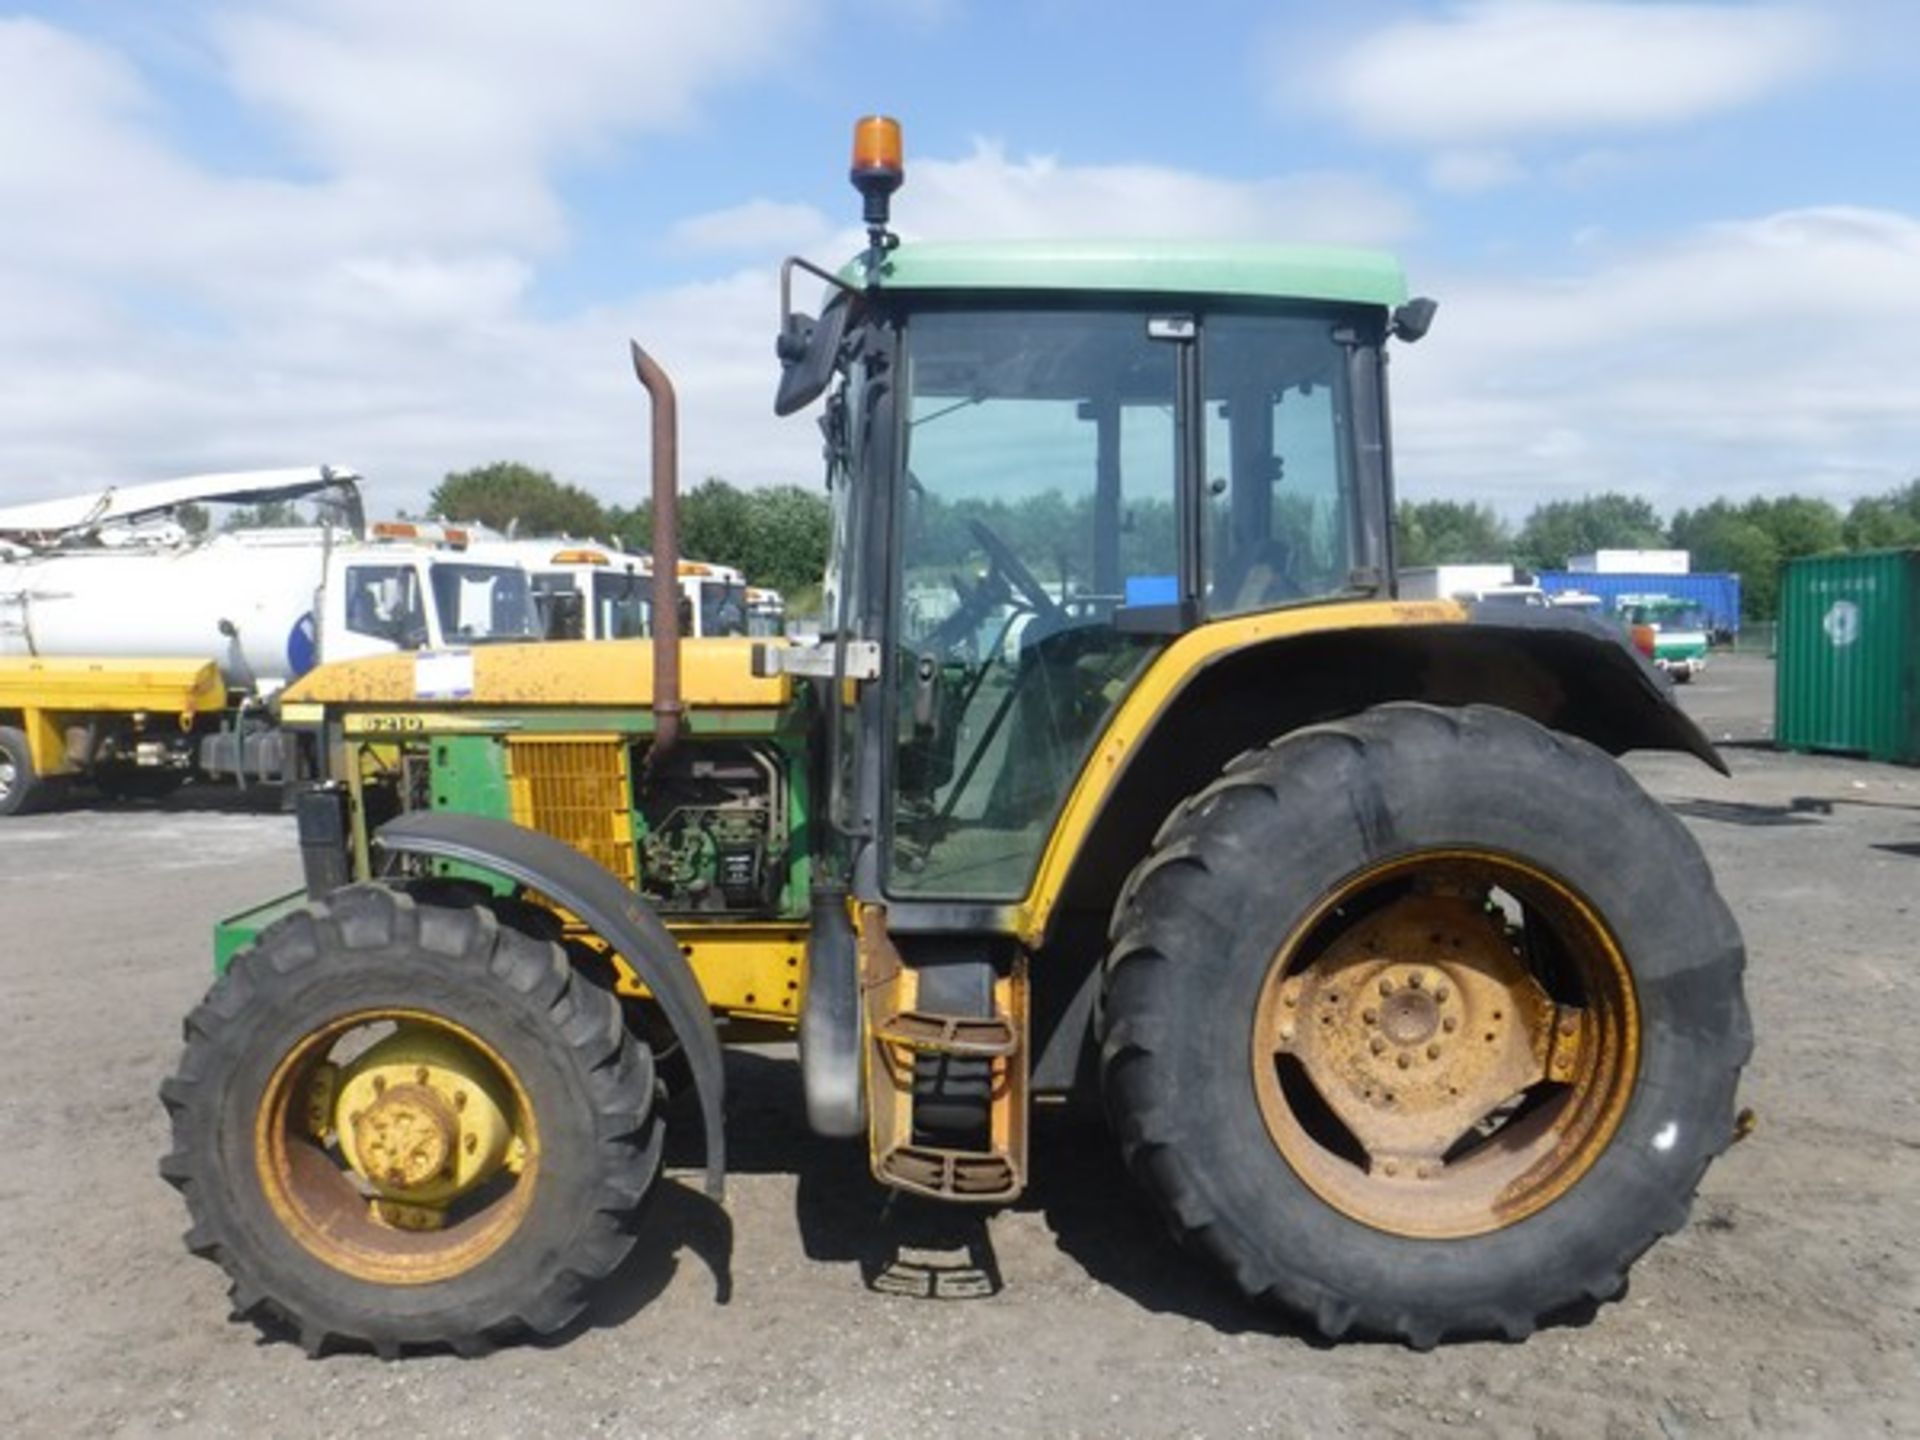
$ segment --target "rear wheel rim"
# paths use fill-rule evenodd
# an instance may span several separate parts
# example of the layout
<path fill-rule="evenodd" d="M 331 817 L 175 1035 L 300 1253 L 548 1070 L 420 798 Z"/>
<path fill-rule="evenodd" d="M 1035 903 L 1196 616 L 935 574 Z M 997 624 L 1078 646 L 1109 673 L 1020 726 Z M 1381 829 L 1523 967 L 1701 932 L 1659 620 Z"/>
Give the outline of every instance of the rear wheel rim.
<path fill-rule="evenodd" d="M 498 1052 L 469 1030 L 443 1016 L 396 1007 L 357 1011 L 309 1032 L 282 1057 L 263 1091 L 254 1126 L 256 1169 L 267 1203 L 288 1234 L 306 1251 L 336 1271 L 374 1284 L 417 1285 L 442 1281 L 470 1271 L 501 1249 L 518 1229 L 531 1203 L 539 1176 L 540 1148 L 535 1111 L 517 1074 Z M 334 1058 L 363 1034 L 381 1031 L 434 1045 L 453 1056 L 469 1087 L 497 1097 L 511 1131 L 514 1162 L 462 1193 L 421 1205 L 409 1191 L 368 1182 L 368 1160 L 349 1161 L 356 1149 L 327 1122 L 337 1119 L 340 1130 L 361 1120 L 365 1113 L 333 1115 Z M 424 1070 L 418 1086 L 407 1086 L 412 1104 L 394 1087 L 394 1107 L 398 1125 L 388 1129 L 416 1139 L 411 1153 L 437 1172 L 443 1160 L 450 1174 L 475 1127 L 461 1124 L 468 1100 L 465 1090 L 449 1087 L 437 1069 L 430 1085 Z M 411 1228 L 435 1209 L 444 1213 L 435 1228 Z"/>
<path fill-rule="evenodd" d="M 1253 1032 L 1253 1077 L 1263 1123 L 1285 1162 L 1319 1197 L 1348 1217 L 1387 1233 L 1421 1238 L 1461 1238 L 1504 1229 L 1541 1210 L 1588 1175 L 1617 1130 L 1638 1073 L 1640 1006 L 1624 954 L 1601 918 L 1571 885 L 1524 861 L 1494 852 L 1448 850 L 1420 853 L 1370 868 L 1334 887 L 1279 948 L 1263 978 Z"/>
<path fill-rule="evenodd" d="M 0 802 L 3 802 L 11 796 L 19 777 L 18 765 L 11 751 L 0 745 Z"/>

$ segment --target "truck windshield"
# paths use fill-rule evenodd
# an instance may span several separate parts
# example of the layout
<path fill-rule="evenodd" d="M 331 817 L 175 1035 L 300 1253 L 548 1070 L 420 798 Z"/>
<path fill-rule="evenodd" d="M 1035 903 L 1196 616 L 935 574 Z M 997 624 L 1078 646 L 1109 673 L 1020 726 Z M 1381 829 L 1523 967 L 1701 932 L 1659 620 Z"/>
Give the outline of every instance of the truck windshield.
<path fill-rule="evenodd" d="M 448 644 L 472 644 L 538 638 L 539 632 L 527 574 L 515 567 L 435 561 L 431 567 L 431 583 L 443 637 Z"/>
<path fill-rule="evenodd" d="M 699 633 L 703 636 L 738 636 L 746 633 L 746 606 L 744 585 L 739 582 L 720 579 L 704 579 L 699 584 Z"/>
<path fill-rule="evenodd" d="M 593 638 L 606 639 L 636 638 L 649 634 L 651 577 L 631 569 L 614 573 L 596 572 L 593 577 L 594 616 L 591 633 Z"/>

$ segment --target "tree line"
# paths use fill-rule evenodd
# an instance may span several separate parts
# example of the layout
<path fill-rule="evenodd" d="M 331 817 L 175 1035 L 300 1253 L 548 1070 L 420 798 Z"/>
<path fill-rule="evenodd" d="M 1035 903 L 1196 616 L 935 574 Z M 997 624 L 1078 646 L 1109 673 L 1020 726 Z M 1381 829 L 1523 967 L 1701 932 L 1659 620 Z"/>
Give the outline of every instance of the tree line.
<path fill-rule="evenodd" d="M 739 568 L 752 584 L 771 586 L 793 599 L 819 587 L 827 555 L 830 518 L 825 496 L 793 484 L 744 490 L 714 476 L 679 496 L 680 551 L 684 556 Z M 480 524 L 525 535 L 591 538 L 642 554 L 651 548 L 652 502 L 630 507 L 607 505 L 579 486 L 559 481 L 548 472 L 515 462 L 499 462 L 448 474 L 430 495 L 428 514 L 433 519 Z"/>
<path fill-rule="evenodd" d="M 1541 503 L 1514 527 L 1483 503 L 1449 500 L 1401 501 L 1396 510 L 1397 557 L 1401 566 L 1508 561 L 1533 570 L 1565 569 L 1570 557 L 1603 549 L 1681 548 L 1690 551 L 1695 571 L 1736 571 L 1743 579 L 1743 608 L 1748 619 L 1774 618 L 1780 562 L 1803 555 L 1920 544 L 1920 478 L 1886 494 L 1856 500 L 1844 511 L 1826 500 L 1795 495 L 1741 501 L 1718 499 L 1664 518 L 1642 497 L 1615 492 Z M 831 521 L 824 494 L 794 484 L 747 490 L 711 476 L 679 497 L 682 554 L 738 568 L 756 583 L 804 596 L 821 582 Z M 447 474 L 430 496 L 429 516 L 529 534 L 594 538 L 642 552 L 651 545 L 651 505 L 607 506 L 589 492 L 522 463 L 500 462 Z M 915 551 L 929 562 L 966 553 L 965 522 L 975 518 L 1013 526 L 1029 540 L 1040 534 L 1056 537 L 1063 572 L 1085 567 L 1088 517 L 1054 497 L 1033 497 L 1016 519 L 984 504 L 925 505 Z"/>
<path fill-rule="evenodd" d="M 1742 576 L 1742 607 L 1746 619 L 1773 619 L 1777 613 L 1779 567 L 1783 561 L 1807 555 L 1920 545 L 1920 478 L 1885 494 L 1855 500 L 1845 511 L 1826 500 L 1796 495 L 1735 501 L 1717 498 L 1695 509 L 1680 509 L 1665 521 L 1645 498 L 1614 492 L 1540 503 L 1515 529 L 1485 504 L 1447 500 L 1401 501 L 1396 510 L 1397 559 L 1402 566 L 1509 561 L 1535 571 L 1565 569 L 1571 556 L 1607 549 L 1675 548 L 1689 550 L 1694 571 L 1730 571 Z"/>

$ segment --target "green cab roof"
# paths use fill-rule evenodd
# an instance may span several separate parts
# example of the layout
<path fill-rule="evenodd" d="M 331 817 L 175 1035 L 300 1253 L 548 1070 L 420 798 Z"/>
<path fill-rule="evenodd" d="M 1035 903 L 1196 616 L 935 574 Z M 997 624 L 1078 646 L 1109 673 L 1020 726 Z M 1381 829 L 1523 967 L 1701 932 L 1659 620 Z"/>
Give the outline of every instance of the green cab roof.
<path fill-rule="evenodd" d="M 1406 277 L 1397 261 L 1384 253 L 1341 248 L 1216 242 L 1031 241 L 1027 242 L 906 242 L 890 253 L 880 279 L 882 290 L 1096 291 L 1299 299 L 1393 307 L 1407 299 Z M 864 261 L 857 259 L 843 269 L 841 277 L 857 285 L 865 281 Z"/>

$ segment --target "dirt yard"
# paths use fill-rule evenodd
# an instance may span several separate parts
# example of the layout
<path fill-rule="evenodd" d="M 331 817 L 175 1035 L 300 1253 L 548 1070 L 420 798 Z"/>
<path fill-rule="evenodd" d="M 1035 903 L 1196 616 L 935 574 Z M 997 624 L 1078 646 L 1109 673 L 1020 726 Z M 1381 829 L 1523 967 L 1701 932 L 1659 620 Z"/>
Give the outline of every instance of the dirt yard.
<path fill-rule="evenodd" d="M 861 1149 L 806 1138 L 790 1059 L 777 1052 L 735 1054 L 729 1076 L 736 1171 L 725 1212 L 703 1199 L 687 1153 L 671 1171 L 639 1250 L 584 1323 L 559 1340 L 474 1361 L 337 1356 L 316 1362 L 227 1318 L 222 1275 L 181 1248 L 182 1206 L 154 1172 L 165 1134 L 155 1087 L 176 1056 L 180 1019 L 209 981 L 208 929 L 218 916 L 297 883 L 290 823 L 188 794 L 159 809 L 82 809 L 0 825 L 0 1428 L 10 1435 L 659 1435 L 1412 1436 L 1449 1428 L 1501 1436 L 1920 1435 L 1920 1092 L 1913 1060 L 1920 1010 L 1920 772 L 1733 744 L 1731 781 L 1675 756 L 1636 757 L 1632 766 L 1698 835 L 1746 932 L 1758 1048 L 1742 1092 L 1760 1127 L 1710 1172 L 1690 1228 L 1645 1257 L 1624 1300 L 1524 1344 L 1465 1344 L 1423 1354 L 1371 1343 L 1327 1348 L 1238 1303 L 1170 1246 L 1130 1189 L 1097 1123 L 1046 1115 L 1035 1140 L 1036 1182 L 1026 1202 L 987 1221 L 887 1200 L 865 1180 Z M 1750 741 L 1767 733 L 1770 667 L 1745 656 L 1724 661 L 1683 694 L 1717 740 Z"/>

